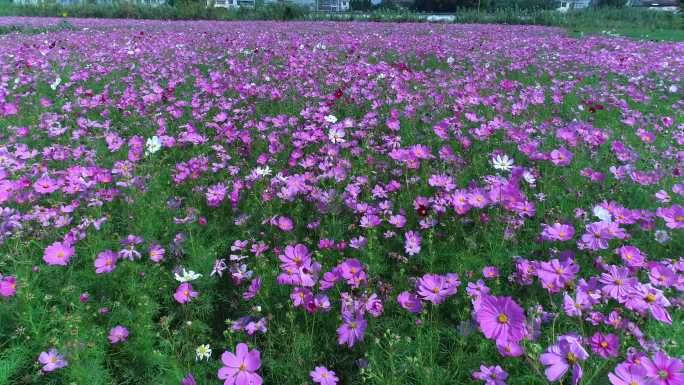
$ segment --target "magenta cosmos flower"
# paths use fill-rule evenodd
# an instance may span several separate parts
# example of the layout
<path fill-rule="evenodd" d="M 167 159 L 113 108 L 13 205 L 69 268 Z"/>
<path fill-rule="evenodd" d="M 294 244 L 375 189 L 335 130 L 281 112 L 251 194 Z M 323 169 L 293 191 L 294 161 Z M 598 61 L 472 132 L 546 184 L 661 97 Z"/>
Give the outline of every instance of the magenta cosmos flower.
<path fill-rule="evenodd" d="M 43 365 L 42 370 L 45 372 L 50 372 L 55 370 L 61 368 L 68 366 L 68 361 L 64 360 L 63 356 L 58 353 L 56 349 L 52 348 L 47 352 L 41 352 L 38 359 L 39 363 Z"/>
<path fill-rule="evenodd" d="M 421 299 L 428 301 L 436 305 L 441 304 L 449 296 L 455 294 L 455 289 L 454 285 L 450 284 L 444 276 L 433 274 L 426 274 L 417 281 L 417 292 Z"/>
<path fill-rule="evenodd" d="M 191 299 L 196 297 L 200 294 L 198 292 L 194 291 L 192 285 L 189 283 L 183 283 L 179 285 L 174 295 L 177 302 L 184 304 L 191 301 Z"/>
<path fill-rule="evenodd" d="M 609 373 L 608 376 L 609 380 L 612 385 L 647 385 L 647 380 L 645 376 L 646 370 L 640 365 L 625 362 L 618 365 L 613 373 Z"/>
<path fill-rule="evenodd" d="M 641 363 L 645 370 L 645 377 L 649 380 L 648 385 L 679 385 L 684 384 L 684 365 L 681 360 L 669 357 L 666 353 L 659 351 L 651 358 L 646 357 L 642 358 Z"/>
<path fill-rule="evenodd" d="M 192 373 L 188 373 L 181 381 L 181 385 L 197 385 L 196 381 Z"/>
<path fill-rule="evenodd" d="M 684 228 L 684 206 L 674 205 L 669 208 L 657 208 L 656 214 L 664 220 L 667 227 L 673 229 Z"/>
<path fill-rule="evenodd" d="M 573 385 L 577 385 L 583 374 L 582 369 L 578 363 L 587 359 L 590 356 L 582 346 L 577 338 L 573 336 L 562 336 L 558 338 L 558 343 L 549 347 L 546 352 L 540 356 L 540 363 L 547 366 L 545 373 L 548 380 L 553 382 L 558 380 L 564 376 L 570 368 L 572 370 L 572 381 Z"/>
<path fill-rule="evenodd" d="M 120 325 L 116 326 L 110 330 L 108 338 L 111 344 L 115 344 L 119 343 L 124 342 L 128 339 L 129 333 L 128 329 Z"/>
<path fill-rule="evenodd" d="M 10 297 L 15 295 L 17 290 L 17 285 L 15 276 L 4 276 L 0 275 L 0 296 L 5 297 Z"/>
<path fill-rule="evenodd" d="M 347 316 L 343 325 L 337 329 L 338 338 L 338 342 L 340 345 L 347 344 L 351 349 L 357 341 L 363 341 L 365 336 L 365 330 L 367 326 L 367 321 L 362 317 L 355 317 Z"/>
<path fill-rule="evenodd" d="M 46 248 L 44 252 L 43 260 L 49 265 L 61 265 L 66 266 L 71 258 L 75 253 L 75 249 L 70 245 L 66 243 L 56 242 Z"/>
<path fill-rule="evenodd" d="M 236 346 L 235 353 L 227 351 L 222 354 L 221 359 L 224 366 L 219 369 L 218 374 L 218 378 L 224 381 L 224 385 L 262 385 L 262 378 L 256 372 L 260 367 L 261 363 L 260 358 L 260 353 L 257 349 L 250 350 L 246 344 L 241 343 Z"/>
<path fill-rule="evenodd" d="M 575 233 L 575 229 L 570 225 L 558 223 L 554 223 L 553 225 L 543 225 L 542 239 L 547 240 L 566 241 L 572 239 Z"/>
<path fill-rule="evenodd" d="M 484 295 L 478 303 L 475 316 L 484 335 L 490 339 L 497 340 L 520 341 L 526 336 L 527 332 L 525 324 L 525 318 L 523 310 L 511 297 L 499 297 Z"/>
<path fill-rule="evenodd" d="M 482 272 L 483 276 L 486 279 L 490 279 L 497 278 L 501 275 L 497 267 L 491 266 L 487 266 L 485 267 L 484 267 Z"/>
<path fill-rule="evenodd" d="M 294 226 L 294 222 L 291 218 L 283 216 L 280 216 L 275 219 L 275 223 L 276 225 L 281 231 L 286 232 L 293 230 Z"/>
<path fill-rule="evenodd" d="M 420 313 L 423 309 L 421 301 L 419 300 L 417 296 L 407 291 L 405 291 L 398 295 L 397 300 L 401 307 L 406 310 L 412 313 Z"/>
<path fill-rule="evenodd" d="M 591 337 L 590 344 L 593 352 L 603 358 L 617 357 L 619 353 L 619 347 L 620 343 L 618 335 L 613 334 L 604 334 L 597 332 Z"/>
<path fill-rule="evenodd" d="M 310 375 L 313 381 L 322 385 L 336 385 L 339 380 L 336 376 L 336 373 L 327 369 L 327 368 L 318 366 L 313 370 L 315 371 L 311 371 Z"/>
<path fill-rule="evenodd" d="M 506 385 L 505 381 L 508 377 L 508 373 L 499 366 L 492 366 L 488 367 L 483 365 L 480 366 L 480 371 L 475 372 L 472 374 L 473 378 L 480 380 L 485 381 L 485 385 Z"/>
<path fill-rule="evenodd" d="M 119 256 L 114 252 L 110 250 L 105 250 L 99 253 L 94 263 L 96 269 L 96 273 L 99 274 L 112 272 L 116 267 L 116 262 Z"/>

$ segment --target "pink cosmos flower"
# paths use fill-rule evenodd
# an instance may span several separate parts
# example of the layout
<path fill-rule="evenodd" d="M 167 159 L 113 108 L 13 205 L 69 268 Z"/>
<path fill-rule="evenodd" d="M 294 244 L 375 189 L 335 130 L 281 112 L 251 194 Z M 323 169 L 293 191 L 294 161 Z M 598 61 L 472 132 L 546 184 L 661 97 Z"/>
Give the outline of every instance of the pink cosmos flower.
<path fill-rule="evenodd" d="M 75 250 L 70 244 L 58 242 L 56 242 L 46 248 L 44 252 L 43 260 L 49 265 L 61 265 L 66 266 L 71 258 L 74 254 Z"/>
<path fill-rule="evenodd" d="M 262 378 L 255 372 L 261 367 L 260 353 L 257 349 L 250 350 L 246 344 L 241 343 L 236 346 L 235 353 L 227 351 L 222 354 L 221 359 L 224 366 L 219 369 L 218 374 L 218 378 L 224 380 L 224 385 L 262 385 Z"/>
<path fill-rule="evenodd" d="M 440 304 L 450 295 L 449 288 L 451 288 L 447 285 L 443 276 L 432 274 L 426 274 L 417 281 L 417 292 L 421 299 L 431 302 L 436 305 Z"/>
<path fill-rule="evenodd" d="M 638 283 L 631 289 L 625 305 L 628 309 L 644 313 L 644 312 L 649 311 L 655 320 L 668 324 L 672 324 L 672 319 L 666 308 L 670 306 L 671 304 L 668 299 L 664 296 L 662 291 L 649 284 L 644 284 Z"/>
<path fill-rule="evenodd" d="M 557 259 L 553 259 L 547 262 L 541 262 L 539 269 L 537 271 L 537 275 L 542 282 L 543 286 L 552 292 L 556 292 L 563 288 L 567 282 L 573 281 L 579 270 L 579 266 L 572 261 L 572 259 L 567 259 L 563 261 Z"/>
<path fill-rule="evenodd" d="M 128 339 L 129 333 L 128 329 L 120 325 L 118 325 L 111 329 L 109 333 L 108 338 L 111 344 L 116 344 L 124 342 Z"/>
<path fill-rule="evenodd" d="M 310 372 L 310 375 L 313 381 L 321 385 L 336 385 L 339 380 L 336 376 L 336 373 L 327 369 L 327 368 L 319 366 L 314 369 L 315 370 Z"/>
<path fill-rule="evenodd" d="M 150 260 L 157 263 L 161 262 L 164 258 L 165 252 L 164 248 L 157 244 L 152 244 L 149 249 L 149 252 L 148 250 Z"/>
<path fill-rule="evenodd" d="M 472 377 L 479 380 L 485 381 L 485 385 L 506 385 L 506 380 L 509 374 L 499 366 L 492 366 L 488 367 L 481 364 L 479 371 L 473 373 Z"/>
<path fill-rule="evenodd" d="M 48 194 L 53 192 L 59 189 L 59 183 L 55 180 L 47 176 L 43 176 L 34 183 L 33 187 L 36 192 L 43 194 Z"/>
<path fill-rule="evenodd" d="M 244 293 L 243 294 L 243 299 L 247 300 L 248 301 L 254 298 L 258 293 L 261 287 L 262 283 L 262 279 L 258 277 L 251 281 L 248 289 L 249 290 Z"/>
<path fill-rule="evenodd" d="M 575 233 L 575 228 L 571 225 L 563 224 L 559 223 L 555 223 L 552 225 L 543 225 L 542 238 L 546 240 L 550 240 L 565 241 L 572 239 Z"/>
<path fill-rule="evenodd" d="M 652 358 L 646 357 L 642 358 L 641 364 L 645 370 L 645 376 L 648 380 L 647 385 L 679 385 L 684 384 L 684 365 L 680 359 L 670 357 L 662 351 L 657 351 Z"/>
<path fill-rule="evenodd" d="M 68 366 L 68 361 L 64 360 L 63 356 L 58 353 L 56 349 L 52 348 L 47 352 L 41 352 L 38 359 L 39 363 L 43 365 L 42 370 L 45 372 L 50 372 L 55 370 L 61 368 Z"/>
<path fill-rule="evenodd" d="M 338 338 L 338 342 L 340 345 L 347 344 L 351 349 L 357 341 L 363 341 L 365 336 L 365 330 L 367 326 L 367 321 L 362 317 L 356 317 L 349 315 L 343 316 L 344 322 L 337 330 Z"/>
<path fill-rule="evenodd" d="M 623 261 L 628 267 L 632 268 L 636 268 L 644 266 L 646 260 L 646 256 L 637 248 L 633 246 L 623 246 L 614 250 L 621 257 Z"/>
<path fill-rule="evenodd" d="M 607 272 L 601 274 L 599 282 L 603 284 L 602 291 L 608 296 L 620 302 L 624 302 L 633 285 L 637 282 L 635 278 L 630 277 L 630 273 L 628 268 L 611 265 Z"/>
<path fill-rule="evenodd" d="M 497 349 L 502 356 L 507 357 L 516 357 L 521 356 L 524 352 L 523 348 L 519 343 L 512 341 L 502 339 L 496 340 Z"/>
<path fill-rule="evenodd" d="M 181 283 L 178 287 L 174 295 L 175 300 L 180 303 L 183 304 L 190 302 L 192 298 L 198 297 L 199 293 L 195 291 L 190 283 Z"/>
<path fill-rule="evenodd" d="M 311 255 L 306 245 L 298 244 L 294 246 L 288 245 L 285 249 L 283 254 L 279 255 L 279 259 L 281 262 L 281 268 L 285 269 L 289 268 L 294 269 L 299 269 L 300 267 L 310 265 L 311 261 Z"/>
<path fill-rule="evenodd" d="M 112 272 L 116 267 L 116 263 L 118 258 L 117 254 L 110 250 L 105 250 L 99 253 L 94 263 L 96 269 L 96 273 L 99 274 Z"/>
<path fill-rule="evenodd" d="M 397 301 L 402 308 L 412 313 L 420 313 L 423 309 L 421 301 L 419 300 L 417 296 L 407 291 L 403 291 L 397 298 Z"/>
<path fill-rule="evenodd" d="M 572 369 L 572 384 L 577 385 L 583 374 L 582 369 L 578 363 L 587 359 L 589 355 L 584 349 L 578 339 L 573 336 L 562 336 L 558 338 L 558 343 L 549 347 L 546 352 L 540 356 L 540 363 L 547 366 L 545 373 L 548 380 L 553 382 L 558 380 L 566 374 L 569 369 Z"/>
<path fill-rule="evenodd" d="M 684 206 L 678 205 L 674 205 L 669 208 L 658 208 L 656 211 L 656 215 L 663 219 L 665 221 L 665 225 L 669 228 L 672 229 L 684 228 Z"/>
<path fill-rule="evenodd" d="M 12 276 L 4 276 L 0 275 L 0 296 L 5 297 L 10 297 L 16 295 L 17 287 L 16 277 Z"/>
<path fill-rule="evenodd" d="M 562 146 L 561 148 L 554 150 L 550 153 L 551 160 L 554 165 L 559 166 L 565 166 L 569 165 L 574 154 Z"/>
<path fill-rule="evenodd" d="M 282 216 L 280 216 L 275 219 L 275 223 L 278 228 L 282 231 L 284 232 L 288 232 L 294 229 L 294 221 L 288 217 Z"/>
<path fill-rule="evenodd" d="M 613 373 L 609 373 L 608 376 L 609 380 L 612 385 L 648 385 L 646 377 L 645 378 L 646 371 L 643 366 L 625 362 L 618 365 Z"/>
<path fill-rule="evenodd" d="M 612 238 L 610 231 L 610 222 L 595 222 L 590 224 L 586 228 L 586 233 L 582 235 L 578 245 L 581 249 L 598 250 L 607 249 L 609 245 L 608 240 Z"/>
<path fill-rule="evenodd" d="M 619 347 L 620 343 L 618 335 L 613 334 L 604 334 L 597 332 L 591 337 L 590 344 L 593 352 L 603 358 L 617 357 L 619 353 Z"/>
<path fill-rule="evenodd" d="M 499 297 L 484 295 L 479 301 L 475 310 L 475 317 L 478 322 L 483 333 L 488 339 L 499 340 L 504 340 L 516 342 L 522 340 L 527 334 L 527 330 L 525 324 L 525 318 L 523 309 L 510 297 Z"/>
<path fill-rule="evenodd" d="M 422 238 L 419 232 L 413 231 L 409 231 L 405 233 L 405 251 L 409 256 L 413 256 L 419 253 L 421 249 L 421 242 Z"/>
<path fill-rule="evenodd" d="M 489 279 L 498 278 L 500 275 L 498 268 L 497 268 L 493 266 L 487 266 L 485 267 L 484 267 L 482 272 L 483 276 L 485 279 Z"/>

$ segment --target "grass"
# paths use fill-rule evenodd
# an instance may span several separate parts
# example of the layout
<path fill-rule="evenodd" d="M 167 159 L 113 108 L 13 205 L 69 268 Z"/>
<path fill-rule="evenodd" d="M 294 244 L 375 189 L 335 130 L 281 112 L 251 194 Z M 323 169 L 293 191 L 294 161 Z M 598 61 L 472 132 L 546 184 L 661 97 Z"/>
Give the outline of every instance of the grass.
<path fill-rule="evenodd" d="M 684 41 L 684 30 L 678 29 L 625 28 L 624 27 L 610 30 L 603 30 L 599 28 L 587 28 L 577 29 L 573 28 L 567 29 L 572 36 L 580 37 L 590 35 L 610 34 L 627 37 L 638 40 L 661 41 L 674 41 L 679 42 Z"/>

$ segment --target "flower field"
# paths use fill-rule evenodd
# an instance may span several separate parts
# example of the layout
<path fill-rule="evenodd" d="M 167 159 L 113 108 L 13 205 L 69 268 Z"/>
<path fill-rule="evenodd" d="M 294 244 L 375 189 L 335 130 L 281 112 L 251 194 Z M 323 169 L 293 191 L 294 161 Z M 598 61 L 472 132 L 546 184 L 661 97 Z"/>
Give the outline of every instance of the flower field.
<path fill-rule="evenodd" d="M 69 19 L 71 28 L 56 28 L 60 19 L 0 17 L 0 25 L 24 25 L 48 32 L 0 35 L 0 384 L 233 384 L 514 385 L 541 384 L 684 385 L 684 43 L 653 43 L 606 36 L 573 38 L 560 29 L 531 26 L 305 22 L 186 22 Z"/>

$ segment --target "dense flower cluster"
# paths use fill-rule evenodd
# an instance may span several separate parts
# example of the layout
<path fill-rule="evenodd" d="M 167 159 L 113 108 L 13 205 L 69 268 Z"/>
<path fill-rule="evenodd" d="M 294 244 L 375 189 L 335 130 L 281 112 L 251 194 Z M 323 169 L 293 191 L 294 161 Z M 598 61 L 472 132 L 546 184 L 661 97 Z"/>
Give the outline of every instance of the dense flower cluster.
<path fill-rule="evenodd" d="M 95 366 L 124 382 L 202 384 L 219 379 L 227 385 L 290 384 L 310 380 L 320 385 L 400 380 L 384 378 L 408 367 L 416 383 L 475 382 L 502 385 L 515 381 L 684 385 L 681 344 L 671 340 L 681 334 L 684 281 L 684 100 L 681 93 L 684 44 L 641 42 L 609 37 L 570 38 L 557 29 L 538 27 L 410 24 L 250 23 L 73 20 L 74 30 L 0 37 L 0 308 L 0 335 L 15 333 L 7 343 L 39 363 L 30 374 L 25 365 L 1 365 L 25 373 L 10 378 L 65 375 L 72 382 Z M 51 19 L 0 18 L 0 23 L 53 23 Z M 211 348 L 222 351 L 220 368 Z"/>

